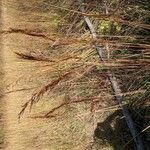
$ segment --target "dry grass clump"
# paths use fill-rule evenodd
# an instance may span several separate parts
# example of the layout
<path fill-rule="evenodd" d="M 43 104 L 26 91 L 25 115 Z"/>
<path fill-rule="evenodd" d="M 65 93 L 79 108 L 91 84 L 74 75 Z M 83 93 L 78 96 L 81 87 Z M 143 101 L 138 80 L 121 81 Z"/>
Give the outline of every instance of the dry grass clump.
<path fill-rule="evenodd" d="M 93 103 L 97 103 L 102 96 L 97 96 L 97 94 L 100 95 L 98 88 L 99 85 L 104 86 L 101 92 L 103 93 L 107 92 L 106 86 L 104 80 L 106 79 L 105 74 L 102 73 L 102 75 L 100 79 L 98 76 L 98 69 L 97 71 L 98 66 L 103 68 L 103 66 L 91 62 L 92 58 L 96 60 L 95 53 L 94 55 L 93 50 L 89 49 L 86 50 L 84 45 L 83 48 L 84 51 L 79 50 L 77 51 L 70 51 L 74 49 L 72 45 L 68 51 L 66 51 L 66 48 L 62 48 L 65 50 L 60 49 L 59 51 L 59 55 L 55 57 L 56 59 L 51 62 L 51 61 L 45 65 L 42 66 L 47 70 L 56 75 L 49 83 L 47 83 L 34 93 L 29 101 L 25 103 L 22 110 L 19 115 L 20 117 L 28 105 L 31 107 L 34 103 L 36 103 L 41 99 L 44 94 L 51 91 L 53 94 L 53 98 L 54 96 L 56 100 L 58 94 L 59 96 L 64 94 L 65 91 L 70 98 L 71 96 L 71 100 L 67 102 L 63 102 L 55 108 L 54 108 L 45 114 L 45 117 L 48 117 L 55 109 L 68 105 L 66 104 L 71 104 L 85 102 L 85 103 L 89 102 L 95 104 Z M 19 57 L 23 59 L 27 59 L 31 61 L 39 60 L 44 63 L 43 57 L 38 57 L 42 59 L 37 59 L 36 57 L 32 58 L 29 54 L 16 53 Z M 51 58 L 51 56 L 49 56 L 49 61 Z M 45 57 L 48 58 L 48 56 Z M 94 100 L 97 99 L 96 101 Z M 91 109 L 93 112 L 92 108 Z"/>
<path fill-rule="evenodd" d="M 8 34 L 13 33 L 26 35 L 35 38 L 41 38 L 47 41 L 46 53 L 36 50 L 28 50 L 24 52 L 16 51 L 15 54 L 20 60 L 24 60 L 36 63 L 34 70 L 36 73 L 35 78 L 39 79 L 39 77 L 43 76 L 44 80 L 27 101 L 23 104 L 22 109 L 18 115 L 19 119 L 29 107 L 31 118 L 50 118 L 54 121 L 62 123 L 65 127 L 60 129 L 58 124 L 54 124 L 55 133 L 52 140 L 54 143 L 54 148 L 58 147 L 64 149 L 69 149 L 71 144 L 74 145 L 80 144 L 82 148 L 89 144 L 91 140 L 97 123 L 104 119 L 102 114 L 108 111 L 114 111 L 120 109 L 113 98 L 114 95 L 112 91 L 110 83 L 107 78 L 107 69 L 109 68 L 117 77 L 127 104 L 129 105 L 130 110 L 136 114 L 136 121 L 145 119 L 147 123 L 146 117 L 139 117 L 141 112 L 145 115 L 149 112 L 140 106 L 146 107 L 149 96 L 149 41 L 148 43 L 149 37 L 144 35 L 140 35 L 140 32 L 144 32 L 143 30 L 149 29 L 149 25 L 142 23 L 140 16 L 137 21 L 128 19 L 135 8 L 132 8 L 132 4 L 128 3 L 132 11 L 130 12 L 127 7 L 123 7 L 124 1 L 120 3 L 110 2 L 108 1 L 106 5 L 110 6 L 110 14 L 106 15 L 105 13 L 105 5 L 98 6 L 98 1 L 83 3 L 86 7 L 86 13 L 84 14 L 79 12 L 80 5 L 76 2 L 67 0 L 62 2 L 50 1 L 45 2 L 43 1 L 33 1 L 36 6 L 31 14 L 34 16 L 42 16 L 46 20 L 40 24 L 47 24 L 47 22 L 51 22 L 49 28 L 54 26 L 55 34 L 45 33 L 37 30 L 21 29 L 10 29 L 4 33 Z M 83 20 L 83 15 L 86 15 L 92 18 L 92 20 L 96 27 L 97 31 L 100 35 L 96 41 L 92 40 L 88 28 Z M 95 43 L 102 46 L 104 50 L 105 60 L 106 61 L 105 65 L 100 61 L 93 46 Z M 117 115 L 119 119 L 109 119 L 109 115 L 101 129 L 108 130 L 103 126 L 110 124 L 106 121 L 114 122 L 113 129 L 116 138 L 120 138 L 115 133 L 117 129 L 121 116 Z M 114 147 L 119 143 L 126 144 L 121 141 L 113 141 L 113 145 L 109 136 L 112 133 L 104 132 L 105 137 L 100 135 L 99 139 L 104 138 L 106 146 L 108 144 Z M 30 1 L 28 1 L 21 7 L 18 6 L 19 10 L 24 9 L 24 12 L 29 13 L 30 11 Z M 139 131 L 146 125 L 137 124 Z M 56 146 L 55 141 L 55 137 L 60 142 L 60 145 Z M 68 120 L 69 124 L 64 124 L 64 120 Z M 130 139 L 130 135 L 126 132 L 128 136 L 124 139 Z M 43 13 L 43 9 L 46 5 L 45 13 Z M 136 23 L 137 32 L 134 27 Z M 126 11 L 127 15 L 122 15 Z M 30 19 L 31 23 L 33 21 L 31 17 Z M 108 126 L 111 131 L 112 127 Z M 140 108 L 137 110 L 132 108 Z M 134 14 L 136 16 L 138 12 Z M 72 134 L 66 134 L 70 132 Z M 87 141 L 83 139 L 89 139 Z"/>

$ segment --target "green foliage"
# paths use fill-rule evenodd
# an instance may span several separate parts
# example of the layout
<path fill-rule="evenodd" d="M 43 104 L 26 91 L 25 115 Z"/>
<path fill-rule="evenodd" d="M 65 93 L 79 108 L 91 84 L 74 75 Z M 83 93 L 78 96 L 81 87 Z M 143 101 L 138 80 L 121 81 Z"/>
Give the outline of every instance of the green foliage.
<path fill-rule="evenodd" d="M 98 24 L 97 31 L 101 34 L 106 34 L 112 32 L 117 32 L 121 31 L 121 25 L 117 22 L 115 22 L 103 20 L 99 22 L 101 23 Z"/>

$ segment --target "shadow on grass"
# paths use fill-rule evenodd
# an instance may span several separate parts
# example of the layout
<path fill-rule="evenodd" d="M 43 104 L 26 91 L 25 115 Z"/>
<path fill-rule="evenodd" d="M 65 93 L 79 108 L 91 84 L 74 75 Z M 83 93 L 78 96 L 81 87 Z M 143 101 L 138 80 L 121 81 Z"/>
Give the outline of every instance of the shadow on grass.
<path fill-rule="evenodd" d="M 115 150 L 124 150 L 126 149 L 131 150 L 135 149 L 134 146 L 134 141 L 129 141 L 133 138 L 132 137 L 128 128 L 125 120 L 120 110 L 118 110 L 116 111 L 110 115 L 102 122 L 97 123 L 97 128 L 95 129 L 94 136 L 94 141 L 96 149 L 97 150 L 103 147 L 101 146 L 104 145 L 111 145 L 111 147 Z M 143 129 L 147 121 L 143 115 L 144 114 L 148 112 L 146 111 L 150 109 L 149 108 L 145 108 L 140 111 L 142 118 L 139 117 L 138 119 L 134 116 L 133 115 L 135 123 L 139 133 L 141 129 Z M 150 147 L 149 141 L 147 140 L 148 138 L 148 134 L 146 133 L 142 134 L 141 133 L 145 147 L 146 150 L 148 150 L 148 147 Z M 138 121 L 138 125 L 137 123 Z"/>

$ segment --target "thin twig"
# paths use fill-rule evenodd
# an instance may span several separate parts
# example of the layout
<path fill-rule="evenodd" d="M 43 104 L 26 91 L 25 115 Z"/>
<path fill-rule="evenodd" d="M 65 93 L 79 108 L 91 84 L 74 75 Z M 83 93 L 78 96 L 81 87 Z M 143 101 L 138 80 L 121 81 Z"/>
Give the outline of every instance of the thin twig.
<path fill-rule="evenodd" d="M 133 121 L 127 108 L 123 105 L 122 104 L 123 100 L 123 96 L 120 96 L 121 92 L 122 93 L 117 81 L 116 77 L 112 74 L 110 70 L 108 68 L 108 77 L 110 81 L 114 92 L 116 96 L 115 97 L 119 104 L 122 109 L 122 112 L 125 117 L 125 119 L 132 135 L 134 139 L 134 141 L 136 145 L 137 150 L 144 150 L 144 148 L 142 140 L 138 134 L 135 126 Z M 95 39 L 97 38 L 97 35 L 93 25 L 89 18 L 86 16 L 84 16 L 84 19 L 88 26 L 90 30 L 94 40 Z M 103 50 L 102 46 L 99 46 L 95 44 L 95 49 L 96 49 L 99 56 L 101 60 L 105 65 L 105 61 L 103 55 Z M 85 13 L 84 7 L 85 6 L 81 7 L 81 12 Z M 82 0 L 78 0 L 81 6 L 83 4 Z"/>

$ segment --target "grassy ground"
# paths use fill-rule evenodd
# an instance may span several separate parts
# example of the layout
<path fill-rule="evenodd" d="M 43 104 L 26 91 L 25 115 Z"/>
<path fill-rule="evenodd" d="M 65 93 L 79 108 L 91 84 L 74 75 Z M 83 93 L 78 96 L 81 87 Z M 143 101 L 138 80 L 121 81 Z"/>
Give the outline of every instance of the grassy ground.
<path fill-rule="evenodd" d="M 4 43 L 4 54 L 3 58 L 4 62 L 5 76 L 4 83 L 5 81 L 5 92 L 12 91 L 18 89 L 24 89 L 20 91 L 7 94 L 4 98 L 6 102 L 5 112 L 5 143 L 6 149 L 21 150 L 27 149 L 60 150 L 78 150 L 91 149 L 95 150 L 100 149 L 105 150 L 112 149 L 117 150 L 124 149 L 123 145 L 125 145 L 131 137 L 129 133 L 126 129 L 125 123 L 119 111 L 114 111 L 118 108 L 110 106 L 117 104 L 113 100 L 111 94 L 110 86 L 108 81 L 102 70 L 106 70 L 101 65 L 95 66 L 95 64 L 99 64 L 95 51 L 92 49 L 90 44 L 79 43 L 70 45 L 52 46 L 57 40 L 58 34 L 65 42 L 65 35 L 57 29 L 61 26 L 65 30 L 67 21 L 63 17 L 66 12 L 60 11 L 49 6 L 49 1 L 41 0 L 21 0 L 4 0 L 3 2 L 4 30 L 17 29 L 21 31 L 3 35 Z M 33 93 L 37 92 L 44 86 L 51 82 L 58 80 L 59 76 L 70 71 L 74 71 L 74 73 L 66 79 L 66 78 L 50 91 L 42 96 L 39 102 L 34 105 L 31 112 L 27 109 L 18 123 L 18 114 L 22 107 L 22 105 L 32 97 Z M 51 115 L 57 115 L 57 117 L 48 119 L 30 118 L 36 116 L 43 115 L 52 109 L 63 103 L 67 103 L 76 98 L 83 98 L 94 97 L 92 96 L 99 97 L 94 109 L 93 107 L 93 103 L 89 102 L 68 105 L 66 105 Z M 29 54 L 37 58 L 42 55 L 46 56 L 51 60 L 57 61 L 55 63 L 43 61 L 23 60 L 18 57 L 14 52 Z M 41 37 L 31 35 L 31 33 L 43 34 L 54 39 L 54 41 Z M 89 37 L 88 31 L 79 38 L 85 38 Z M 129 143 L 125 148 L 128 149 L 133 149 L 131 141 L 131 146 Z M 93 137 L 95 133 L 98 138 L 93 143 Z M 98 122 L 99 122 L 98 126 L 100 130 L 94 132 Z M 79 28 L 83 25 L 78 23 Z M 61 23 L 62 19 L 64 22 L 63 26 Z M 109 109 L 103 109 L 107 107 L 110 107 Z M 83 33 L 82 29 L 79 33 Z M 92 113 L 93 109 L 96 113 Z M 34 89 L 27 90 L 27 89 L 32 88 Z M 25 34 L 30 32 L 30 34 Z"/>
<path fill-rule="evenodd" d="M 27 149 L 32 149 L 30 150 L 39 149 L 48 149 L 52 150 L 63 149 L 83 149 L 89 145 L 92 140 L 93 128 L 92 118 L 89 118 L 86 114 L 82 116 L 85 112 L 83 108 L 90 109 L 83 105 L 71 106 L 76 108 L 68 108 L 68 114 L 57 118 L 58 119 L 31 119 L 30 115 L 34 115 L 46 111 L 55 106 L 64 99 L 64 93 L 60 92 L 61 94 L 60 96 L 56 95 L 58 99 L 54 99 L 54 95 L 50 94 L 42 98 L 45 102 L 38 103 L 34 108 L 31 114 L 27 111 L 22 118 L 18 124 L 18 114 L 21 109 L 21 105 L 30 98 L 35 90 L 26 90 L 21 92 L 13 92 L 8 94 L 3 98 L 6 102 L 5 113 L 5 143 L 6 149 L 20 150 Z M 54 69 L 54 73 L 51 78 L 51 67 L 41 67 L 44 65 L 52 65 L 45 62 L 46 63 L 27 61 L 23 61 L 17 58 L 13 52 L 24 52 L 35 51 L 47 53 L 47 50 L 52 43 L 51 41 L 42 38 L 26 35 L 19 33 L 14 33 L 12 34 L 3 36 L 4 41 L 4 53 L 3 60 L 4 58 L 5 80 L 5 87 L 4 92 L 12 91 L 18 89 L 34 87 L 39 87 L 51 81 L 54 75 L 57 68 Z M 54 26 L 53 21 L 51 25 L 51 18 L 54 17 L 55 19 L 55 14 L 53 13 L 49 16 L 43 12 L 43 7 L 46 7 L 41 5 L 43 1 L 11 1 L 7 1 L 3 1 L 3 8 L 8 8 L 3 11 L 4 19 L 4 23 L 3 29 L 8 30 L 12 28 L 35 30 L 39 32 L 43 32 L 52 35 L 54 34 Z M 79 113 L 76 112 L 81 112 L 81 116 L 75 116 Z M 64 55 L 65 51 L 62 51 L 62 56 Z M 70 114 L 69 109 L 73 109 Z M 56 53 L 54 49 L 52 53 Z M 39 21 L 45 21 L 44 23 Z M 61 57 L 59 55 L 55 57 Z M 87 125 L 86 122 L 90 122 Z"/>

